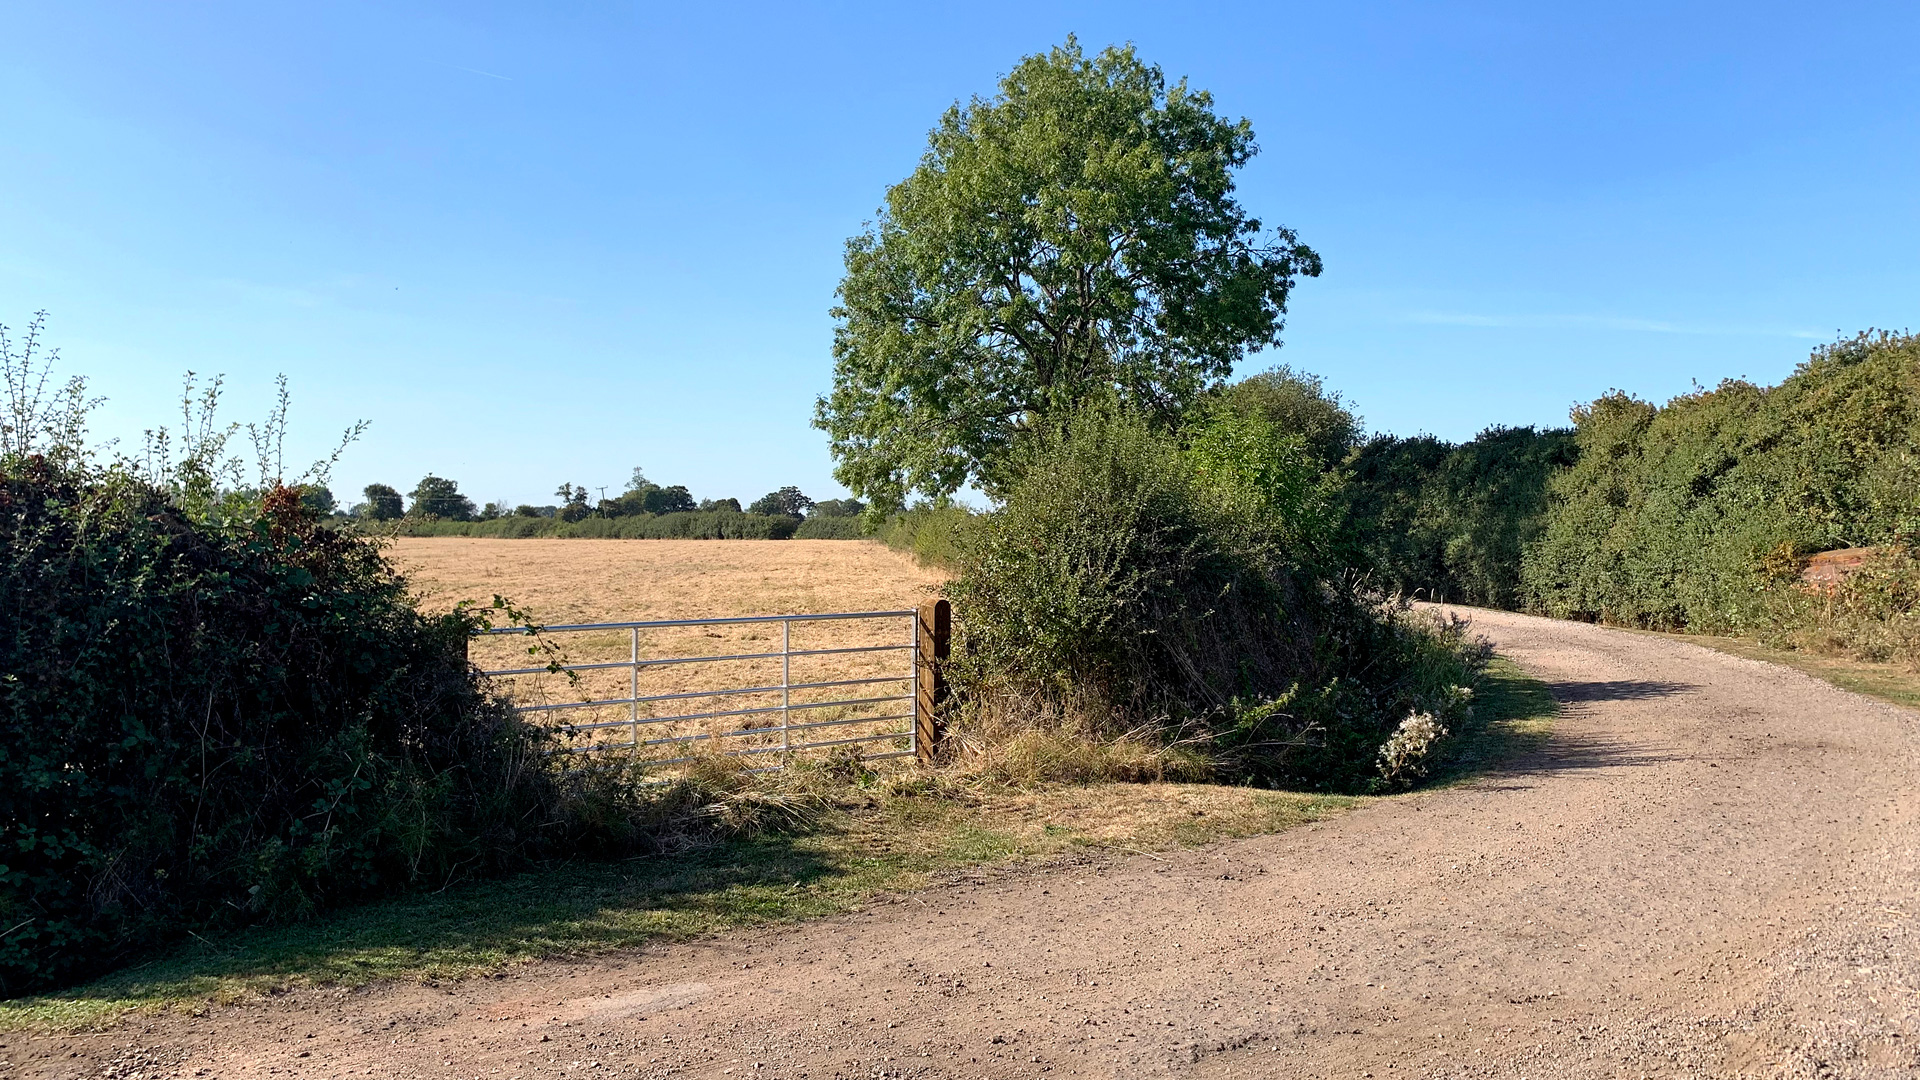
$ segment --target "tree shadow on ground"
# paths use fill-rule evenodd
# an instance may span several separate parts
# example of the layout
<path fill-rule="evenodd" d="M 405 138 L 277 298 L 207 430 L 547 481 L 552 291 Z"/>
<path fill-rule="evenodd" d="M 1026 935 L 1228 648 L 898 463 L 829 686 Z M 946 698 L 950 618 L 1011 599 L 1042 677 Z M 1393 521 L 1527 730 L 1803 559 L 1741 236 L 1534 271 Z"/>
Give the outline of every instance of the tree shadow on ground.
<path fill-rule="evenodd" d="M 287 983 L 354 985 L 390 977 L 459 977 L 538 957 L 601 952 L 661 940 L 682 940 L 734 926 L 787 920 L 843 911 L 848 902 L 842 889 L 815 887 L 897 870 L 914 861 L 913 855 L 856 861 L 811 836 L 769 836 L 696 850 L 618 862 L 570 863 L 336 912 L 300 925 L 248 929 L 197 940 L 93 983 L 40 998 L 42 1014 L 66 1004 L 77 1019 L 94 1006 L 148 1003 L 228 994 L 253 987 L 274 988 Z"/>
<path fill-rule="evenodd" d="M 1542 744 L 1560 707 L 1544 684 L 1526 675 L 1512 662 L 1496 658 L 1487 668 L 1476 685 L 1470 714 L 1456 729 L 1429 773 L 1428 787 L 1447 786 L 1475 779 Z"/>
<path fill-rule="evenodd" d="M 1623 767 L 1646 767 L 1677 759 L 1672 752 L 1604 735 L 1555 731 L 1552 722 L 1564 705 L 1589 702 L 1656 699 L 1694 690 L 1691 684 L 1633 680 L 1544 683 L 1526 675 L 1508 662 L 1495 660 L 1477 688 L 1474 716 L 1456 732 L 1453 748 L 1433 772 L 1435 785 L 1471 784 L 1477 788 L 1525 788 L 1529 777 Z"/>
<path fill-rule="evenodd" d="M 1600 680 L 1596 681 L 1565 681 L 1545 684 L 1556 701 L 1569 704 L 1589 702 L 1647 700 L 1687 693 L 1698 688 L 1693 684 L 1643 680 Z"/>
<path fill-rule="evenodd" d="M 1528 778 L 1618 768 L 1650 767 L 1680 759 L 1673 751 L 1602 732 L 1551 731 L 1542 718 L 1556 714 L 1564 706 L 1594 702 L 1655 700 L 1696 690 L 1694 684 L 1641 680 L 1602 680 L 1543 683 L 1515 673 L 1490 680 L 1489 691 L 1498 703 L 1471 770 L 1462 770 L 1453 778 L 1494 790 L 1531 788 Z"/>
<path fill-rule="evenodd" d="M 1647 767 L 1679 760 L 1683 757 L 1670 751 L 1611 737 L 1563 733 L 1555 734 L 1541 745 L 1505 764 L 1494 773 L 1502 778 L 1619 768 Z"/>

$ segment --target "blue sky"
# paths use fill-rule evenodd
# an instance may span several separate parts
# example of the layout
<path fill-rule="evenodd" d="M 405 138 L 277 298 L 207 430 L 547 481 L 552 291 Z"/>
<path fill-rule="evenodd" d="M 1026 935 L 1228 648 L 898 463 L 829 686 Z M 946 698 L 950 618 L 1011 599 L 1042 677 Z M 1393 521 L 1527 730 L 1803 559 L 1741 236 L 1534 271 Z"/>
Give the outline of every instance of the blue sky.
<path fill-rule="evenodd" d="M 1377 430 L 1465 438 L 1488 424 L 1558 424 L 1572 404 L 1618 386 L 1655 400 L 1733 375 L 1773 382 L 1838 332 L 1913 326 L 1920 297 L 1920 7 L 1904 4 L 1411 5 L 1247 4 L 698 5 L 96 4 L 7 4 L 0 110 L 0 321 L 17 328 L 42 307 L 67 363 L 109 397 L 96 431 L 125 440 L 172 417 L 182 372 L 226 373 L 233 419 L 263 414 L 277 371 L 292 380 L 296 448 L 309 456 L 356 418 L 373 426 L 337 469 L 335 491 L 449 475 L 477 500 L 548 501 L 561 480 L 618 490 L 633 465 L 703 496 L 751 497 L 791 482 L 820 498 L 837 492 L 811 403 L 830 384 L 830 308 L 842 246 L 914 164 L 938 112 L 957 99 L 988 93 L 1017 58 L 1077 34 L 1090 49 L 1122 41 L 1253 122 L 1263 151 L 1241 175 L 1241 199 L 1263 220 L 1292 226 L 1325 257 L 1326 273 L 1296 290 L 1284 349 L 1250 357 L 1248 372 L 1282 361 L 1324 375 Z"/>

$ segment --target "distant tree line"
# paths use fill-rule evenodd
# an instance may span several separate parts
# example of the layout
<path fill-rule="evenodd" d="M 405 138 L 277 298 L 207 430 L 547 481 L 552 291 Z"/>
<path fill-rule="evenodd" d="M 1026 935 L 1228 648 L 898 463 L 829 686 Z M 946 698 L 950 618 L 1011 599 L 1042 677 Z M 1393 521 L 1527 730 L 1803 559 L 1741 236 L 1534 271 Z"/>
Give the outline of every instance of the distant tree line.
<path fill-rule="evenodd" d="M 618 496 L 592 500 L 589 488 L 566 481 L 558 486 L 553 504 L 519 504 L 510 508 L 498 501 L 477 507 L 472 499 L 460 492 L 457 481 L 428 474 L 405 496 L 389 484 L 373 483 L 362 489 L 363 501 L 342 512 L 326 487 L 311 489 L 307 501 L 317 512 L 372 522 L 490 522 L 504 518 L 549 519 L 568 524 L 594 519 L 657 517 L 673 514 L 741 514 L 791 518 L 798 522 L 819 519 L 857 519 L 867 507 L 857 499 L 812 500 L 796 486 L 783 487 L 754 500 L 745 509 L 736 497 L 695 500 L 686 485 L 657 485 L 638 466 L 632 470 L 626 489 Z"/>

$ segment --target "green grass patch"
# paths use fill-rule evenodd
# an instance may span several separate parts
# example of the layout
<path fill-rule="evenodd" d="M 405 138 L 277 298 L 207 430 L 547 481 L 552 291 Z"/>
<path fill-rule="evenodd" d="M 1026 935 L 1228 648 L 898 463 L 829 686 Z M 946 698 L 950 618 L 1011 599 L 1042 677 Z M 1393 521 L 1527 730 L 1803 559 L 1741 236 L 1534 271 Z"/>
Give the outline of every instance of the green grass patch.
<path fill-rule="evenodd" d="M 674 854 L 610 863 L 577 863 L 345 911 L 294 926 L 255 929 L 192 942 L 162 957 L 72 990 L 0 1003 L 0 1030 L 102 1027 L 132 1013 L 171 1008 L 194 1009 L 294 987 L 473 977 L 546 957 L 581 956 L 847 912 L 881 895 L 926 887 L 941 873 L 994 864 L 1042 861 L 1073 851 L 1151 851 L 1276 832 L 1339 814 L 1373 800 L 1205 784 L 1105 783 L 931 797 L 890 796 L 856 790 L 810 834 L 769 836 Z M 1496 659 L 1476 692 L 1474 719 L 1461 727 L 1429 785 L 1456 782 L 1542 740 L 1555 708 L 1543 685 Z"/>
<path fill-rule="evenodd" d="M 1476 688 L 1473 709 L 1467 721 L 1459 725 L 1432 768 L 1428 786 L 1452 784 L 1471 778 L 1520 753 L 1541 745 L 1549 735 L 1558 707 L 1545 684 L 1525 674 L 1509 660 L 1496 656 L 1489 664 Z"/>

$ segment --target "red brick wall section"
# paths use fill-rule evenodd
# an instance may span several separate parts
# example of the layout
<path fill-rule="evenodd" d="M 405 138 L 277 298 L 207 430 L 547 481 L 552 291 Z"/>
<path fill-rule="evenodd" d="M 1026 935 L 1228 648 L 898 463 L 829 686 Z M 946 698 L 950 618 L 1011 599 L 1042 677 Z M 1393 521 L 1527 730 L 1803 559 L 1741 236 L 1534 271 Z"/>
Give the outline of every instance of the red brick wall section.
<path fill-rule="evenodd" d="M 1837 586 L 1864 564 L 1879 549 L 1871 547 L 1854 547 L 1822 552 L 1811 556 L 1801 575 L 1803 583 L 1816 589 L 1829 590 Z"/>

